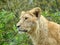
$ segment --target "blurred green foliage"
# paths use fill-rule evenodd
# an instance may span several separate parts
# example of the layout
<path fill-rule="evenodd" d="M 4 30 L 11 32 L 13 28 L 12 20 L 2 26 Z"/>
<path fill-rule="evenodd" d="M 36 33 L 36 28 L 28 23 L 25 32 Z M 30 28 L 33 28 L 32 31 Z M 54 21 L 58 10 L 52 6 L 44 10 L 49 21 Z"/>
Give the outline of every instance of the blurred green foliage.
<path fill-rule="evenodd" d="M 2 9 L 3 7 L 3 9 L 15 12 L 24 10 L 28 10 L 35 7 L 40 7 L 44 12 L 45 10 L 49 12 L 53 12 L 60 11 L 60 0 L 0 0 L 0 9 Z"/>
<path fill-rule="evenodd" d="M 44 15 L 48 20 L 53 21 L 59 24 L 60 24 L 60 0 L 23 0 L 25 1 L 21 0 L 0 0 L 0 45 L 32 45 L 31 38 L 30 40 L 29 36 L 24 33 L 25 34 L 19 34 L 17 29 L 16 26 L 16 25 L 19 20 L 19 16 L 22 10 L 27 10 L 31 9 L 35 7 L 40 7 L 42 10 L 42 15 Z M 18 16 L 18 14 L 19 14 L 19 15 Z"/>
<path fill-rule="evenodd" d="M 59 24 L 60 24 L 60 11 L 53 13 L 48 13 L 47 11 L 43 11 L 42 14 L 43 15 L 48 19 L 48 20 L 53 21 Z"/>
<path fill-rule="evenodd" d="M 0 45 L 28 45 L 28 43 L 31 43 L 29 40 L 27 35 L 26 34 L 22 34 L 21 36 L 21 34 L 17 34 L 18 32 L 16 28 L 16 25 L 15 25 L 17 21 L 17 19 L 13 13 L 12 12 L 8 12 L 8 11 L 3 10 L 1 11 L 0 12 Z"/>

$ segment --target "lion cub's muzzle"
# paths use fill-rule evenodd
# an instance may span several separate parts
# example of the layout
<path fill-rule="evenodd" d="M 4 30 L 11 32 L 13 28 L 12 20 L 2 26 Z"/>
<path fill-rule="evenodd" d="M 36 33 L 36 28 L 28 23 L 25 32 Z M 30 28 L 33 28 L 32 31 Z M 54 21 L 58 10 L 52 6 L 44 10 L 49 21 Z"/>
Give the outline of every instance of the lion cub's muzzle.
<path fill-rule="evenodd" d="M 24 30 L 20 29 L 20 26 L 17 26 L 18 31 L 25 32 L 27 32 L 27 30 Z"/>

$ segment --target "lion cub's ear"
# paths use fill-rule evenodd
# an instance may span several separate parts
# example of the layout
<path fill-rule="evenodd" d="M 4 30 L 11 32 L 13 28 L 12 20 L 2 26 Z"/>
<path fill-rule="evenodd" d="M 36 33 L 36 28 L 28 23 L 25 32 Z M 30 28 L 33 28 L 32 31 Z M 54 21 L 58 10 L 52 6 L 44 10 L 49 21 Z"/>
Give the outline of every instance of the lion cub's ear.
<path fill-rule="evenodd" d="M 39 7 L 35 7 L 37 8 L 33 8 L 33 9 L 29 11 L 37 17 L 41 16 L 40 15 L 41 9 Z"/>

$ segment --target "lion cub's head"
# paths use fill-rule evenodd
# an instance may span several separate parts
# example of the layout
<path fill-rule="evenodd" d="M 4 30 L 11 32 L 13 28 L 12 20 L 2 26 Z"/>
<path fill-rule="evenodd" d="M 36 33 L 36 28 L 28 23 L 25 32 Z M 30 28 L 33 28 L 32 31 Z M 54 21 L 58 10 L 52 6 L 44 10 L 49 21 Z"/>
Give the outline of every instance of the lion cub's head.
<path fill-rule="evenodd" d="M 41 8 L 37 7 L 35 8 L 34 8 L 31 10 L 24 12 L 26 11 L 22 11 L 21 14 L 19 22 L 17 24 L 18 30 L 22 32 L 34 32 L 32 31 L 36 30 L 37 25 L 37 21 L 40 16 L 39 13 L 40 15 L 40 9 Z"/>

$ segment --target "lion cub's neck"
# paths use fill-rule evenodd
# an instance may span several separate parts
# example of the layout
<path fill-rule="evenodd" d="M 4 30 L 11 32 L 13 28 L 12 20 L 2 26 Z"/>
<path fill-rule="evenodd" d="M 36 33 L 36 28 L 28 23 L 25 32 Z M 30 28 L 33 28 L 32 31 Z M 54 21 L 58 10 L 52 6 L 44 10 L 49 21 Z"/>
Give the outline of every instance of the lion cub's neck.
<path fill-rule="evenodd" d="M 42 15 L 39 20 L 37 22 L 37 26 L 35 31 L 34 32 L 33 31 L 31 35 L 30 33 L 30 36 L 34 44 L 37 45 L 35 44 L 41 45 L 45 45 L 46 44 L 47 45 L 46 41 L 48 40 L 47 35 L 48 29 L 46 28 L 47 24 L 47 21 Z"/>

